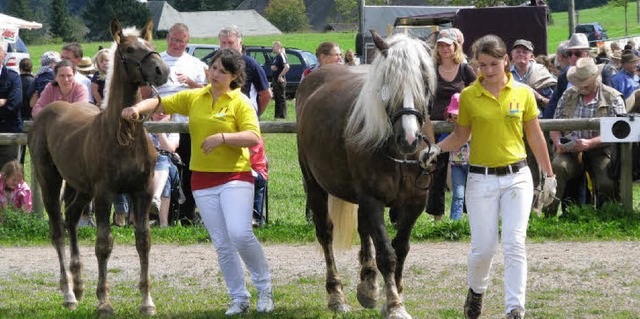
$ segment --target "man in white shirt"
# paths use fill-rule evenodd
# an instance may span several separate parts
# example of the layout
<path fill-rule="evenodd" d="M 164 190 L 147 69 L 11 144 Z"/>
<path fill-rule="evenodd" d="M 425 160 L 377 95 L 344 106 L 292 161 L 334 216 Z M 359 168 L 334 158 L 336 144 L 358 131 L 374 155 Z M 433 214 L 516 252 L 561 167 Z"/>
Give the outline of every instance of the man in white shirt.
<path fill-rule="evenodd" d="M 186 53 L 186 48 L 190 38 L 188 26 L 182 23 L 176 23 L 171 27 L 167 36 L 167 50 L 160 53 L 161 57 L 170 68 L 170 73 L 169 80 L 163 85 L 157 88 L 158 92 L 161 97 L 167 96 L 187 89 L 204 87 L 207 81 L 205 70 L 209 67 L 198 59 Z M 176 151 L 186 166 L 183 169 L 181 186 L 185 196 L 185 201 L 180 206 L 180 217 L 183 225 L 194 221 L 195 215 L 195 204 L 191 190 L 190 182 L 191 178 L 191 171 L 188 169 L 191 155 L 191 148 L 190 134 L 181 132 L 180 137 L 179 145 Z M 188 117 L 180 114 L 172 114 L 172 120 L 176 122 L 188 122 Z"/>

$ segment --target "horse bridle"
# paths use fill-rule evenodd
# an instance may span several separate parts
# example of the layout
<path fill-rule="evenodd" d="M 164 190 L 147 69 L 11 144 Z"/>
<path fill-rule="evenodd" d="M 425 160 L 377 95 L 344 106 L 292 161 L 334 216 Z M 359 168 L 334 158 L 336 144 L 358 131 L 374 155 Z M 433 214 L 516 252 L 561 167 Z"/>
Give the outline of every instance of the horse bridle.
<path fill-rule="evenodd" d="M 129 58 L 124 56 L 121 51 L 118 47 L 117 52 L 123 65 L 124 65 L 126 70 L 126 68 L 129 60 L 133 63 L 135 67 L 137 67 L 141 74 L 145 85 L 153 88 L 153 87 L 150 82 L 146 77 L 144 72 L 143 71 L 142 65 L 145 61 L 149 57 L 154 54 L 161 58 L 160 54 L 156 51 L 150 51 L 142 57 L 139 61 L 135 61 Z"/>
<path fill-rule="evenodd" d="M 399 159 L 392 156 L 387 153 L 386 156 L 391 160 L 397 163 L 407 165 L 418 165 L 420 169 L 416 177 L 415 182 L 415 187 L 422 190 L 427 190 L 431 187 L 432 180 L 428 183 L 426 187 L 422 187 L 417 184 L 421 176 L 427 176 L 432 174 L 427 169 L 422 166 L 420 160 L 411 160 L 406 158 L 406 154 L 403 159 Z M 404 115 L 412 115 L 416 116 L 420 125 L 421 130 L 424 125 L 425 117 L 424 113 L 412 108 L 402 108 L 390 115 L 392 126 L 397 121 Z M 420 133 L 417 137 L 424 142 L 430 150 L 432 144 L 428 137 Z"/>

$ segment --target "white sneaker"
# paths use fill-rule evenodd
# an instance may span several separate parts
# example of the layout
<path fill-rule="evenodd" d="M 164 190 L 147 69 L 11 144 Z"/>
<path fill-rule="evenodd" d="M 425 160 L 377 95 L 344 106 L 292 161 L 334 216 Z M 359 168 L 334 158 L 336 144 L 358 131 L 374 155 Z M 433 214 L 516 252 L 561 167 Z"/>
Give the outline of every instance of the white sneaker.
<path fill-rule="evenodd" d="M 154 197 L 153 197 L 151 202 L 150 211 L 150 215 L 158 215 L 160 210 L 161 203 L 160 198 Z"/>
<path fill-rule="evenodd" d="M 225 315 L 230 316 L 246 313 L 248 312 L 249 306 L 249 302 L 245 301 L 244 302 L 234 301 L 231 306 L 225 313 Z"/>
<path fill-rule="evenodd" d="M 273 297 L 271 289 L 269 289 L 259 293 L 259 295 L 256 308 L 257 312 L 266 313 L 273 311 L 274 307 Z"/>

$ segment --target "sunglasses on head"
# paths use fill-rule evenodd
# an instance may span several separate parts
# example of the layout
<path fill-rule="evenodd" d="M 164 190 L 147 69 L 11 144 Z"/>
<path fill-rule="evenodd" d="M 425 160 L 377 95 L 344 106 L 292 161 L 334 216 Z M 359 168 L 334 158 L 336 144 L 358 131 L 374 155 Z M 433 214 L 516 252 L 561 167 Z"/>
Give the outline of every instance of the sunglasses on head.
<path fill-rule="evenodd" d="M 584 53 L 583 51 L 568 51 L 567 53 L 567 57 L 571 57 L 571 55 L 573 55 L 577 57 L 582 57 Z"/>

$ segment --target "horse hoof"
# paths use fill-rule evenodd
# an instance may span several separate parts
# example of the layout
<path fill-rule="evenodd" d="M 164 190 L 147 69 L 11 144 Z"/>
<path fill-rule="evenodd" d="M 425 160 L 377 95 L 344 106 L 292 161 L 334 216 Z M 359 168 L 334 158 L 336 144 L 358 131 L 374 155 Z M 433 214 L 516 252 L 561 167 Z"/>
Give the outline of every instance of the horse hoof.
<path fill-rule="evenodd" d="M 108 317 L 114 315 L 115 312 L 113 308 L 110 303 L 106 303 L 99 305 L 98 310 L 100 318 L 101 317 Z"/>
<path fill-rule="evenodd" d="M 64 307 L 68 308 L 68 309 L 73 311 L 77 309 L 78 305 L 78 302 L 76 301 L 72 301 L 70 302 L 65 302 L 63 303 Z"/>
<path fill-rule="evenodd" d="M 349 312 L 351 311 L 351 307 L 349 305 L 345 304 L 340 304 L 338 305 L 334 305 L 329 307 L 332 311 L 340 313 L 344 313 Z"/>
<path fill-rule="evenodd" d="M 367 287 L 372 287 L 363 283 L 359 283 L 357 291 L 357 300 L 363 307 L 368 309 L 372 309 L 377 307 L 378 293 L 377 288 L 376 290 L 374 286 L 372 289 L 367 289 Z"/>
<path fill-rule="evenodd" d="M 144 315 L 155 315 L 156 313 L 156 307 L 154 306 L 144 306 L 139 308 L 140 312 L 140 313 Z"/>
<path fill-rule="evenodd" d="M 412 316 L 408 314 L 404 307 L 399 307 L 392 309 L 388 309 L 387 311 L 383 311 L 384 318 L 387 319 L 412 319 Z"/>

